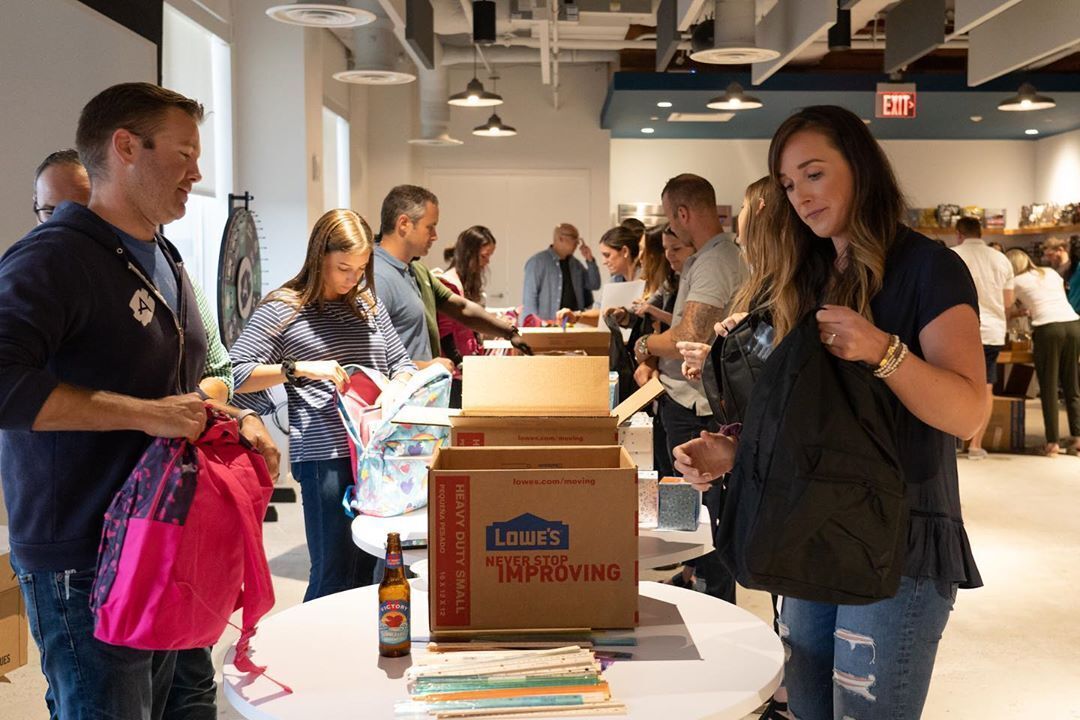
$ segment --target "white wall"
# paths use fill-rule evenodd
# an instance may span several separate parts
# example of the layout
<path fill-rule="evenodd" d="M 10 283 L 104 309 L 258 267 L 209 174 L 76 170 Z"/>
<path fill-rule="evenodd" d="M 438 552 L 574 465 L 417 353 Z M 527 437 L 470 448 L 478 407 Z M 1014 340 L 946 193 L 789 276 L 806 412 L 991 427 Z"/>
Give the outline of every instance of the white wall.
<path fill-rule="evenodd" d="M 1080 129 L 1035 142 L 1035 190 L 1031 202 L 1054 202 L 1063 204 L 1080 202 Z"/>
<path fill-rule="evenodd" d="M 255 197 L 252 207 L 260 221 L 260 238 L 268 249 L 264 256 L 264 290 L 273 289 L 294 275 L 302 265 L 311 226 L 308 220 L 308 181 L 310 175 L 305 104 L 305 30 L 270 20 L 264 10 L 278 3 L 274 0 L 245 0 L 233 4 L 234 89 L 236 128 L 235 134 L 237 191 L 249 190 Z"/>
<path fill-rule="evenodd" d="M 74 146 L 78 114 L 85 103 L 99 91 L 120 82 L 157 80 L 156 48 L 154 44 L 74 0 L 36 0 L 32 2 L 4 2 L 0 9 L 0 128 L 5 129 L 0 141 L 0 155 L 4 160 L 4 172 L 0 174 L 0 250 L 6 249 L 34 226 L 35 219 L 32 213 L 33 172 L 42 159 L 53 150 Z"/>
<path fill-rule="evenodd" d="M 498 66 L 500 77 L 497 90 L 506 102 L 496 108 L 450 108 L 450 135 L 466 142 L 457 148 L 420 148 L 415 152 L 421 173 L 429 169 L 580 170 L 589 172 L 591 208 L 587 227 L 578 228 L 592 245 L 609 226 L 610 135 L 599 127 L 599 115 L 607 92 L 608 70 L 606 65 L 564 64 L 560 67 L 560 109 L 554 109 L 550 87 L 541 85 L 539 66 Z M 491 138 L 472 136 L 471 129 L 486 122 L 493 109 L 498 113 L 505 124 L 515 127 L 519 135 L 507 138 Z M 472 67 L 452 67 L 449 76 L 449 93 L 462 91 L 471 77 Z M 372 146 L 379 142 L 375 126 L 369 129 Z M 447 238 L 461 230 L 446 228 Z M 491 87 L 484 74 L 481 79 L 489 91 Z"/>
<path fill-rule="evenodd" d="M 1035 143 L 1026 141 L 892 141 L 882 143 L 912 207 L 931 207 L 941 203 L 1007 208 L 1007 225 L 1016 226 L 1021 205 L 1029 203 L 1036 193 L 1035 170 Z M 638 202 L 659 203 L 659 194 L 666 180 L 682 172 L 693 172 L 709 179 L 716 188 L 718 203 L 739 207 L 746 186 L 767 172 L 768 140 L 636 140 L 616 139 L 611 142 L 611 181 L 609 211 L 613 218 L 617 204 Z M 1080 146 L 1080 134 L 1074 144 Z"/>

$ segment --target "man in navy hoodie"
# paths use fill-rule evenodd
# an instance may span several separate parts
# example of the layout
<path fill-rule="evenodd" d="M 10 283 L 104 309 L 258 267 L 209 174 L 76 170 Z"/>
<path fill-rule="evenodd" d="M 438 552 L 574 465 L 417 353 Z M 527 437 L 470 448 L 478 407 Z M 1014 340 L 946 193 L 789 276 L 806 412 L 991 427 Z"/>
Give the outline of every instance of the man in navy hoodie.
<path fill-rule="evenodd" d="M 205 423 L 204 401 L 195 391 L 203 372 L 207 341 L 191 287 L 176 249 L 156 232 L 158 227 L 183 216 L 191 187 L 198 179 L 200 104 L 173 92 L 141 82 L 112 86 L 92 99 L 81 112 L 75 141 L 93 187 L 88 208 L 69 202 L 6 252 L 0 262 L 0 469 L 9 516 L 12 555 L 49 685 L 47 699 L 53 717 L 111 716 L 129 718 L 159 718 L 173 677 L 176 652 L 139 651 L 95 641 L 89 597 L 106 507 L 154 436 L 197 438 Z M 246 421 L 239 410 L 225 409 L 241 420 L 241 430 L 263 453 L 275 473 L 278 455 L 257 420 Z"/>

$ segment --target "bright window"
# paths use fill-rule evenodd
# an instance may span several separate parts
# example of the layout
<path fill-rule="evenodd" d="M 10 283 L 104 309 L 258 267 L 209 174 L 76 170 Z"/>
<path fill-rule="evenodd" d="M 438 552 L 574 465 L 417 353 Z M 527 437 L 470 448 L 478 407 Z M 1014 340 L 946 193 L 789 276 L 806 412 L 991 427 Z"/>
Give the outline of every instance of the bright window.
<path fill-rule="evenodd" d="M 186 216 L 165 227 L 165 236 L 178 247 L 191 280 L 201 285 L 212 307 L 217 303 L 216 283 L 221 236 L 228 217 L 228 194 L 233 190 L 233 165 L 231 51 L 229 44 L 166 3 L 163 16 L 162 85 L 203 103 L 205 111 L 204 120 L 200 128 L 201 154 L 199 164 L 203 177 L 188 199 Z"/>
<path fill-rule="evenodd" d="M 350 192 L 349 130 L 349 122 L 324 105 L 323 110 L 323 206 L 324 211 L 339 208 L 347 208 L 351 207 Z"/>

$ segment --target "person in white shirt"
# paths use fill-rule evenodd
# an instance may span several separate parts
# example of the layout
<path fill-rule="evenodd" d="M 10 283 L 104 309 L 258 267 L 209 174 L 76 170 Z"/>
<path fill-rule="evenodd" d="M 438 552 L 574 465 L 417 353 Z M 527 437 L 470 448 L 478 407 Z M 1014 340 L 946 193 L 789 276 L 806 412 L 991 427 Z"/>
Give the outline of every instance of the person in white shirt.
<path fill-rule="evenodd" d="M 1015 271 L 1015 294 L 1025 308 L 1021 311 L 1030 314 L 1033 330 L 1033 349 L 1035 369 L 1040 388 L 1040 395 L 1046 434 L 1045 455 L 1052 456 L 1060 452 L 1059 435 L 1058 383 L 1059 377 L 1065 401 L 1070 435 L 1067 449 L 1071 455 L 1080 451 L 1080 380 L 1077 361 L 1080 356 L 1080 317 L 1068 302 L 1062 277 L 1058 274 L 1034 265 L 1033 260 L 1021 249 L 1011 249 L 1006 254 Z"/>
<path fill-rule="evenodd" d="M 1012 265 L 1004 255 L 987 245 L 981 238 L 981 226 L 978 218 L 962 217 L 956 223 L 956 234 L 959 245 L 952 248 L 961 258 L 967 266 L 975 283 L 979 304 L 980 329 L 986 365 L 986 403 L 984 419 L 979 429 L 972 439 L 968 451 L 968 459 L 981 460 L 988 454 L 982 447 L 982 442 L 991 414 L 993 402 L 993 386 L 997 378 L 997 358 L 1004 345 L 1006 337 L 1006 310 L 1014 304 L 1014 285 Z"/>

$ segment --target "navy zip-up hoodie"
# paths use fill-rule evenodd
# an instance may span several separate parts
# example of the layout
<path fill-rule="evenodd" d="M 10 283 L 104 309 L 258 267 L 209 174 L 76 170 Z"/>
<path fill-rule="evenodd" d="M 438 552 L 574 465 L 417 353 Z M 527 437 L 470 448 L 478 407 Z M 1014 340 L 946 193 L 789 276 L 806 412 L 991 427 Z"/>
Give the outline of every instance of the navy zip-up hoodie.
<path fill-rule="evenodd" d="M 124 247 L 115 228 L 85 207 L 64 202 L 49 222 L 37 227 L 8 250 L 0 261 L 0 474 L 9 517 L 13 561 L 25 571 L 56 571 L 94 567 L 105 511 L 151 440 L 139 431 L 87 432 L 34 432 L 30 430 L 44 402 L 59 383 L 153 399 L 195 390 L 203 373 L 207 339 L 193 292 L 174 246 L 159 238 L 179 280 L 179 314 L 172 313 L 148 276 Z"/>

